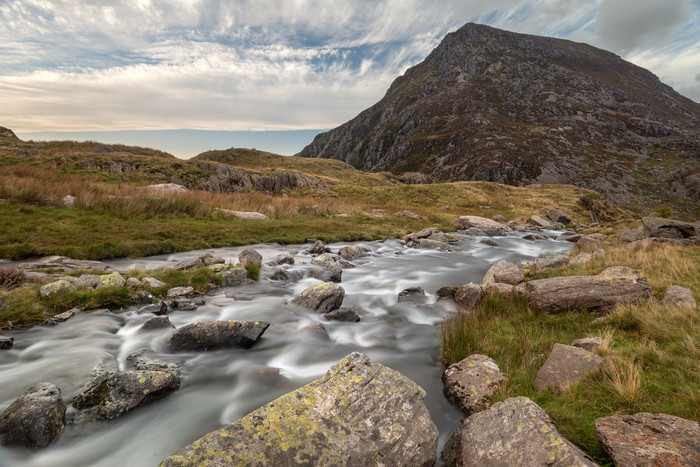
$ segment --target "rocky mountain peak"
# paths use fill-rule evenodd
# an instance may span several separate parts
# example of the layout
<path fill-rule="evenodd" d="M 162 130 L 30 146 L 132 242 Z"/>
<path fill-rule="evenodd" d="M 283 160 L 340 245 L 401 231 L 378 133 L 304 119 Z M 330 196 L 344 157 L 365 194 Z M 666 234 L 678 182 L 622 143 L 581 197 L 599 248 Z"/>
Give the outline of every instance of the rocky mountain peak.
<path fill-rule="evenodd" d="M 0 138 L 9 138 L 18 140 L 17 136 L 15 135 L 13 131 L 7 128 L 3 127 L 0 126 Z"/>
<path fill-rule="evenodd" d="M 320 134 L 298 156 L 341 159 L 365 171 L 391 171 L 398 174 L 421 172 L 434 181 L 483 180 L 517 185 L 536 183 L 565 183 L 595 189 L 616 202 L 633 207 L 667 202 L 692 210 L 698 199 L 700 164 L 700 105 L 678 94 L 649 71 L 625 61 L 613 53 L 572 41 L 514 33 L 471 23 L 446 36 L 423 62 L 411 68 L 393 82 L 383 99 L 335 130 Z"/>

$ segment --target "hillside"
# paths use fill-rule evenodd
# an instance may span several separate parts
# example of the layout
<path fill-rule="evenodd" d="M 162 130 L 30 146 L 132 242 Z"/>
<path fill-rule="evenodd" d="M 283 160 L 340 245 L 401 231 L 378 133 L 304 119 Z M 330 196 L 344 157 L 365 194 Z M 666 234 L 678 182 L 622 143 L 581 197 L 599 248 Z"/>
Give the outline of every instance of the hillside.
<path fill-rule="evenodd" d="M 507 32 L 482 25 L 468 24 L 446 37 L 426 59 L 395 80 L 383 99 L 340 127 L 319 135 L 297 156 L 339 159 L 365 171 L 390 171 L 416 181 L 482 180 L 517 185 L 536 183 L 563 183 L 594 189 L 618 204 L 642 210 L 668 203 L 678 216 L 700 217 L 700 105 L 676 93 L 650 72 L 596 47 L 569 41 Z M 414 172 L 426 173 L 427 177 L 415 177 Z"/>

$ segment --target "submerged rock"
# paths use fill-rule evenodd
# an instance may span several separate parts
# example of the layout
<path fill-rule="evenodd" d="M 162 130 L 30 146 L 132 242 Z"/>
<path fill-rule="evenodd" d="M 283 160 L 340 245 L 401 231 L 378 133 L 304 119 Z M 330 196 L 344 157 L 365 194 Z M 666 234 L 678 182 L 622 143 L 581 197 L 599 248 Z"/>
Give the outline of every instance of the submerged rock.
<path fill-rule="evenodd" d="M 176 330 L 168 339 L 169 346 L 175 350 L 194 351 L 227 348 L 249 348 L 256 342 L 269 326 L 269 322 L 259 321 L 230 321 L 202 321 L 184 326 Z"/>
<path fill-rule="evenodd" d="M 399 373 L 380 364 L 373 363 L 363 354 L 353 353 L 331 368 L 324 377 L 281 397 L 232 424 L 201 438 L 163 461 L 163 467 L 182 466 L 272 465 L 282 466 L 306 463 L 310 465 L 397 465 L 432 466 L 436 459 L 438 432 L 422 400 L 426 393 L 412 381 Z"/>
<path fill-rule="evenodd" d="M 578 448 L 561 436 L 545 411 L 534 402 L 526 397 L 515 397 L 495 404 L 491 408 L 475 414 L 465 419 L 462 425 L 448 440 L 444 448 L 441 459 L 441 465 L 478 466 L 543 466 L 547 465 L 562 466 L 598 466 Z"/>
<path fill-rule="evenodd" d="M 61 390 L 51 383 L 43 382 L 33 386 L 26 391 L 0 414 L 0 445 L 15 445 L 36 448 L 43 448 L 50 444 L 63 427 L 66 407 L 61 397 Z"/>
<path fill-rule="evenodd" d="M 353 306 L 348 306 L 346 307 L 341 307 L 324 314 L 324 317 L 329 320 L 334 320 L 344 322 L 360 322 L 360 318 Z"/>
<path fill-rule="evenodd" d="M 490 406 L 489 398 L 495 394 L 505 377 L 494 360 L 490 357 L 480 354 L 473 354 L 459 362 L 449 366 L 443 374 L 444 392 L 447 399 L 456 405 L 468 416 L 486 409 Z"/>
<path fill-rule="evenodd" d="M 14 338 L 10 337 L 8 337 L 0 336 L 0 350 L 8 350 L 12 348 L 14 344 Z"/>
<path fill-rule="evenodd" d="M 408 302 L 425 297 L 425 291 L 420 287 L 410 287 L 403 290 L 398 294 L 398 302 Z"/>
<path fill-rule="evenodd" d="M 306 289 L 298 296 L 290 302 L 296 305 L 323 314 L 327 313 L 340 307 L 344 298 L 345 290 L 339 285 L 329 282 L 325 282 L 310 287 Z"/>

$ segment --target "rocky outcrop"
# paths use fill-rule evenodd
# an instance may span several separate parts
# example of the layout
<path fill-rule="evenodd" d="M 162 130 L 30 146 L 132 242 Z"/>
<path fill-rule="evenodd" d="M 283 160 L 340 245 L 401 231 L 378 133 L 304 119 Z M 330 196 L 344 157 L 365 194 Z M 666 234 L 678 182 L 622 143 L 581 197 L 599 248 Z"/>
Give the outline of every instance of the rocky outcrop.
<path fill-rule="evenodd" d="M 669 306 L 681 307 L 695 309 L 697 306 L 693 293 L 690 289 L 679 286 L 671 285 L 666 290 L 662 299 L 662 303 Z"/>
<path fill-rule="evenodd" d="M 596 466 L 597 464 L 590 459 L 578 448 L 561 436 L 545 411 L 527 397 L 515 397 L 495 404 L 491 408 L 468 417 L 461 426 L 448 440 L 444 448 L 441 458 L 441 465 L 478 466 L 536 466 L 551 465 L 560 467 L 569 466 Z"/>
<path fill-rule="evenodd" d="M 345 290 L 341 286 L 331 282 L 324 282 L 310 287 L 306 289 L 298 296 L 290 302 L 296 305 L 319 313 L 324 314 L 339 308 L 342 304 L 345 294 Z"/>
<path fill-rule="evenodd" d="M 643 227 L 640 227 L 636 229 L 622 229 L 618 235 L 618 241 L 627 243 L 636 241 L 641 240 L 644 236 L 644 231 Z"/>
<path fill-rule="evenodd" d="M 23 446 L 34 448 L 42 448 L 48 446 L 63 428 L 66 407 L 61 397 L 61 392 L 58 387 L 50 383 L 42 382 L 30 388 L 25 392 L 0 414 L 0 444 Z"/>
<path fill-rule="evenodd" d="M 700 236 L 700 223 L 692 223 L 669 219 L 647 217 L 642 219 L 644 237 L 657 238 L 682 239 Z"/>
<path fill-rule="evenodd" d="M 543 390 L 549 387 L 555 387 L 563 390 L 574 384 L 584 377 L 588 372 L 600 366 L 603 362 L 603 358 L 596 354 L 588 350 L 582 348 L 569 345 L 565 345 L 557 343 L 554 346 L 549 356 L 543 366 L 538 370 L 534 384 L 537 389 Z"/>
<path fill-rule="evenodd" d="M 413 382 L 399 373 L 380 364 L 373 363 L 363 354 L 353 353 L 332 367 L 324 377 L 281 397 L 232 424 L 203 437 L 163 461 L 163 467 L 208 465 L 212 467 L 241 464 L 266 466 L 298 465 L 304 463 L 311 465 L 396 465 L 432 466 L 436 460 L 438 432 L 422 400 L 426 393 Z"/>
<path fill-rule="evenodd" d="M 81 411 L 77 417 L 78 421 L 111 420 L 133 410 L 163 397 L 179 388 L 180 380 L 178 376 L 164 371 L 135 370 L 133 371 L 117 371 L 105 373 L 96 377 L 84 387 L 80 393 L 74 397 L 72 403 L 73 407 Z"/>
<path fill-rule="evenodd" d="M 500 236 L 506 235 L 510 229 L 508 227 L 493 220 L 476 216 L 461 216 L 454 221 L 454 225 L 456 229 L 471 235 L 477 235 Z"/>
<path fill-rule="evenodd" d="M 182 351 L 198 351 L 228 348 L 249 348 L 253 346 L 269 326 L 269 322 L 261 321 L 202 321 L 184 326 L 176 330 L 168 339 L 168 344 L 173 350 Z"/>
<path fill-rule="evenodd" d="M 17 266 L 17 268 L 30 270 L 35 269 L 55 269 L 71 271 L 72 270 L 87 270 L 99 272 L 111 272 L 112 268 L 106 264 L 98 261 L 84 260 L 78 260 L 62 256 L 49 256 L 30 262 L 22 263 Z"/>
<path fill-rule="evenodd" d="M 695 466 L 700 465 L 700 423 L 665 414 L 654 414 L 641 412 L 633 415 L 616 415 L 600 418 L 595 421 L 596 433 L 605 450 L 617 466 Z"/>
<path fill-rule="evenodd" d="M 646 279 L 628 268 L 612 267 L 595 276 L 578 276 L 556 277 L 531 281 L 525 284 L 524 290 L 532 307 L 538 310 L 550 313 L 562 312 L 572 309 L 592 311 L 609 308 L 622 303 L 635 303 L 650 296 L 651 290 Z"/>
<path fill-rule="evenodd" d="M 459 362 L 449 366 L 442 375 L 444 386 L 444 391 L 446 398 L 456 405 L 468 416 L 486 409 L 490 407 L 490 398 L 498 389 L 505 376 L 500 370 L 496 362 L 490 357 L 480 354 L 473 354 Z"/>
<path fill-rule="evenodd" d="M 210 162 L 198 162 L 197 166 L 200 171 L 208 175 L 187 183 L 187 188 L 196 189 L 219 193 L 229 193 L 247 190 L 252 190 L 261 192 L 278 193 L 283 190 L 311 188 L 326 191 L 327 187 L 320 180 L 308 175 L 296 172 L 281 171 L 272 176 L 265 176 L 244 171 L 225 164 Z"/>

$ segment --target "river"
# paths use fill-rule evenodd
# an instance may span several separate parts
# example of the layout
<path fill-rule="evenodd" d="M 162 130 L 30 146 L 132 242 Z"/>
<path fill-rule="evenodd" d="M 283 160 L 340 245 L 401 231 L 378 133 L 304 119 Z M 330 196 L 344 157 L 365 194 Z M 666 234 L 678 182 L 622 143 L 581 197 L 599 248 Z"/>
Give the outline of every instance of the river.
<path fill-rule="evenodd" d="M 572 243 L 555 239 L 528 241 L 514 235 L 496 238 L 500 246 L 490 246 L 480 242 L 480 237 L 463 236 L 457 244 L 459 251 L 443 252 L 407 248 L 395 240 L 353 243 L 367 248 L 367 255 L 353 262 L 357 267 L 343 270 L 341 286 L 347 291 L 343 305 L 353 305 L 362 319 L 357 323 L 336 322 L 286 303 L 318 280 L 308 277 L 292 283 L 280 283 L 264 278 L 272 268 L 264 265 L 259 283 L 215 290 L 205 296 L 206 304 L 193 311 L 176 311 L 168 316 L 176 327 L 203 320 L 265 320 L 272 324 L 252 349 L 178 353 L 169 352 L 164 342 L 169 332 L 140 333 L 136 330 L 153 315 L 130 314 L 138 307 L 117 311 L 79 314 L 56 327 L 40 326 L 2 333 L 15 339 L 15 345 L 10 351 L 0 351 L 0 412 L 29 387 L 44 380 L 58 386 L 67 405 L 87 379 L 94 366 L 103 361 L 116 361 L 122 370 L 127 368 L 126 357 L 141 349 L 150 349 L 160 357 L 179 364 L 183 371 L 180 390 L 111 422 L 66 426 L 54 442 L 42 451 L 0 447 L 0 466 L 44 467 L 113 466 L 155 466 L 167 456 L 205 434 L 230 423 L 274 399 L 322 376 L 332 365 L 352 351 L 360 351 L 416 381 L 428 393 L 425 402 L 440 432 L 440 449 L 463 417 L 443 396 L 440 376 L 443 370 L 439 357 L 439 323 L 455 307 L 450 300 L 436 300 L 435 291 L 442 286 L 458 286 L 471 281 L 479 283 L 489 266 L 502 259 L 518 263 L 571 251 Z M 235 262 L 242 247 L 197 251 L 144 258 L 105 261 L 119 271 L 132 268 L 153 269 L 207 253 Z M 264 256 L 263 264 L 286 250 L 295 256 L 295 266 L 284 266 L 303 277 L 312 257 L 304 251 L 311 245 L 285 245 L 268 244 L 252 246 Z M 399 291 L 417 285 L 426 291 L 425 303 L 396 303 Z M 313 322 L 323 322 L 331 340 L 311 337 L 298 330 Z M 328 245 L 334 253 L 350 242 Z M 266 368 L 279 368 L 279 376 L 269 372 Z"/>

